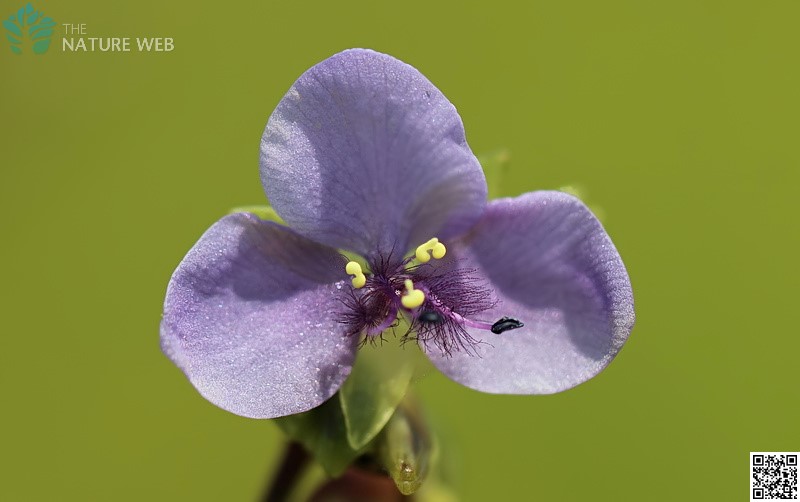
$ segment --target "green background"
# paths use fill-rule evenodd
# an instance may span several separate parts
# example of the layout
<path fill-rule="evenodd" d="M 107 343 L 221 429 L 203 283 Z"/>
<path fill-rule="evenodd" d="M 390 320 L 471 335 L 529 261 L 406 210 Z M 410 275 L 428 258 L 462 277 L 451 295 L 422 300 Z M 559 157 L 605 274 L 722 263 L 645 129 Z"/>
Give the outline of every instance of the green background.
<path fill-rule="evenodd" d="M 47 54 L 15 56 L 0 39 L 0 97 L 2 105 L 0 208 L 2 281 L 0 500 L 251 500 L 279 453 L 281 435 L 273 423 L 236 417 L 204 401 L 158 349 L 158 325 L 166 283 L 176 265 L 204 230 L 232 206 L 264 202 L 257 169 L 258 142 L 268 116 L 295 78 L 316 62 L 348 47 L 368 47 L 392 54 L 422 70 L 460 110 L 474 152 L 509 148 L 514 163 L 501 191 L 508 195 L 572 184 L 582 186 L 587 202 L 602 208 L 606 227 L 628 267 L 636 299 L 637 325 L 621 354 L 601 376 L 564 394 L 543 397 L 497 396 L 476 393 L 433 373 L 417 385 L 444 439 L 443 454 L 457 466 L 455 484 L 463 500 L 747 500 L 749 451 L 800 451 L 797 324 L 799 133 L 798 1 L 464 2 L 117 2 L 36 0 L 33 5 L 59 22 L 86 23 L 88 36 L 165 36 L 176 40 L 173 53 L 61 53 L 61 26 Z M 24 2 L 1 0 L 0 11 L 7 18 Z"/>

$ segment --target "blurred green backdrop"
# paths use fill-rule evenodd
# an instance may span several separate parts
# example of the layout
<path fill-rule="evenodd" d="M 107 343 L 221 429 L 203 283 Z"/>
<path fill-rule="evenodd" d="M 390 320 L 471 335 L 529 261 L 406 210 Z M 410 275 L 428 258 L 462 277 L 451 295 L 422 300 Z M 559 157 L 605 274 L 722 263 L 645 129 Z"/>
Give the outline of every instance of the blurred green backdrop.
<path fill-rule="evenodd" d="M 459 466 L 456 485 L 464 500 L 744 500 L 748 492 L 748 451 L 800 450 L 797 328 L 799 131 L 798 1 L 785 1 L 427 2 L 120 2 L 35 0 L 33 5 L 61 23 L 86 23 L 86 37 L 173 36 L 176 49 L 167 53 L 62 53 L 60 26 L 46 55 L 13 55 L 5 39 L 0 41 L 2 115 L 0 205 L 2 284 L 0 500 L 251 500 L 278 454 L 280 435 L 273 423 L 236 417 L 205 402 L 158 349 L 158 324 L 166 284 L 175 266 L 204 230 L 231 207 L 265 201 L 257 172 L 258 141 L 269 114 L 296 77 L 313 64 L 347 47 L 370 47 L 401 58 L 426 74 L 459 108 L 474 152 L 509 148 L 513 168 L 501 191 L 507 195 L 571 184 L 582 186 L 588 203 L 602 207 L 606 226 L 629 268 L 637 303 L 637 326 L 622 353 L 601 376 L 567 393 L 544 397 L 493 396 L 473 392 L 433 373 L 418 385 L 429 411 L 444 432 L 445 452 Z M 24 5 L 25 0 L 1 0 L 0 13 L 4 19 Z"/>

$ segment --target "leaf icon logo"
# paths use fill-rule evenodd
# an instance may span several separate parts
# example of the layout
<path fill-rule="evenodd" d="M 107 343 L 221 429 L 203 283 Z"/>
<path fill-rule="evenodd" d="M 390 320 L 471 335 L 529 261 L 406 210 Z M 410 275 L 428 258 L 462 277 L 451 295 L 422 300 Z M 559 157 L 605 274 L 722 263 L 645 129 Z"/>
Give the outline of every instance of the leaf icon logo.
<path fill-rule="evenodd" d="M 27 3 L 24 7 L 20 9 L 6 20 L 1 21 L 6 31 L 6 37 L 9 41 L 11 50 L 16 54 L 22 54 L 25 47 L 30 46 L 34 54 L 43 54 L 48 50 L 56 23 L 52 18 L 43 15 L 42 11 L 36 11 L 31 4 Z"/>

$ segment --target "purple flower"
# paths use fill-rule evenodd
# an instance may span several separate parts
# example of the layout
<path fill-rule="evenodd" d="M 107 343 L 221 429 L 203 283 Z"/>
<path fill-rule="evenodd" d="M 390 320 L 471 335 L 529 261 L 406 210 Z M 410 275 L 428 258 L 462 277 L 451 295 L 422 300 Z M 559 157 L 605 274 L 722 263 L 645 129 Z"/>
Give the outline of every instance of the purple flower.
<path fill-rule="evenodd" d="M 385 54 L 355 48 L 335 55 L 305 72 L 284 96 L 270 118 L 261 141 L 260 174 L 268 199 L 288 227 L 243 212 L 222 218 L 205 233 L 176 269 L 168 287 L 161 327 L 161 347 L 205 398 L 228 411 L 248 417 L 270 418 L 306 411 L 328 400 L 348 377 L 359 345 L 405 317 L 412 327 L 403 340 L 415 340 L 439 369 L 456 382 L 487 393 L 544 394 L 566 390 L 595 376 L 612 360 L 626 340 L 635 321 L 630 281 L 619 255 L 600 223 L 578 199 L 564 193 L 544 191 L 486 202 L 487 188 L 481 166 L 467 145 L 462 122 L 453 105 L 419 71 Z M 339 248 L 362 255 L 365 266 L 344 259 Z"/>

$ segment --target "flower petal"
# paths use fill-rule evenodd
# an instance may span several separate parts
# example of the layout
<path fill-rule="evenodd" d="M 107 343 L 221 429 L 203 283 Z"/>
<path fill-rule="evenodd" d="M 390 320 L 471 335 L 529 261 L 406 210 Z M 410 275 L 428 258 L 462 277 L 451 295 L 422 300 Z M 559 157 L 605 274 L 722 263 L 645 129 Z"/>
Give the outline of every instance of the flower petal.
<path fill-rule="evenodd" d="M 462 122 L 455 108 L 433 84 L 414 68 L 390 56 L 363 49 L 353 49 L 335 55 L 306 71 L 292 86 L 270 117 L 261 142 L 261 179 L 271 204 L 291 228 L 308 237 L 331 246 L 357 252 L 368 257 L 393 251 L 404 253 L 410 245 L 419 245 L 434 236 L 444 239 L 455 237 L 471 227 L 483 211 L 487 188 L 480 165 L 467 144 Z"/>
<path fill-rule="evenodd" d="M 335 318 L 335 310 L 339 306 L 337 281 L 346 278 L 341 259 L 336 251 L 312 242 L 275 223 L 261 221 L 252 214 L 240 213 L 223 217 L 204 234 L 179 265 L 168 286 L 161 329 L 162 349 L 186 374 L 191 382 L 205 398 L 220 407 L 239 415 L 256 418 L 271 418 L 305 411 L 317 406 L 332 396 L 350 373 L 358 339 L 344 337 L 342 328 Z"/>
<path fill-rule="evenodd" d="M 595 376 L 610 363 L 627 339 L 634 322 L 633 298 L 629 278 L 619 255 L 600 223 L 578 199 L 561 192 L 534 192 L 512 199 L 495 200 L 490 203 L 484 216 L 465 240 L 450 247 L 461 259 L 458 266 L 472 268 L 493 288 L 499 300 L 499 305 L 481 315 L 491 323 L 506 315 L 524 322 L 524 327 L 495 334 L 487 330 L 468 328 L 469 335 L 483 342 L 476 347 L 480 358 L 458 351 L 444 356 L 432 346 L 426 349 L 430 358 L 441 371 L 459 383 L 483 392 L 513 394 L 547 394 L 566 390 Z"/>

